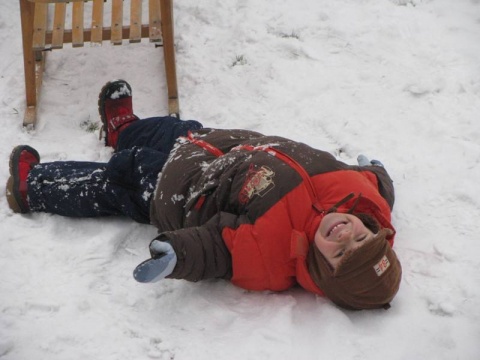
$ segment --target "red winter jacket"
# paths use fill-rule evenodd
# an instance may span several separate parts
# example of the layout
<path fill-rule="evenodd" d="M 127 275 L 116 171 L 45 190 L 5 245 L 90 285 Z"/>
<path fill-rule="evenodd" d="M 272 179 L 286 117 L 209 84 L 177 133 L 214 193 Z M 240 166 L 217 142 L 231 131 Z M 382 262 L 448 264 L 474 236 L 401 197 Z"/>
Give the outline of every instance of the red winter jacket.
<path fill-rule="evenodd" d="M 151 220 L 160 230 L 159 240 L 168 240 L 176 251 L 178 261 L 173 273 L 169 277 L 196 281 L 208 278 L 226 278 L 244 289 L 281 291 L 297 284 L 314 293 L 323 294 L 310 277 L 306 263 L 307 251 L 322 218 L 327 210 L 351 193 L 352 198 L 339 207 L 338 212 L 346 211 L 358 200 L 356 211 L 371 214 L 384 226 L 394 230 L 390 222 L 390 211 L 394 201 L 394 194 L 391 179 L 382 167 L 366 167 L 350 166 L 337 160 L 330 154 L 284 138 L 268 136 L 246 130 L 224 130 L 205 129 L 179 140 L 162 172 L 151 207 Z M 393 245 L 393 235 L 390 240 Z"/>

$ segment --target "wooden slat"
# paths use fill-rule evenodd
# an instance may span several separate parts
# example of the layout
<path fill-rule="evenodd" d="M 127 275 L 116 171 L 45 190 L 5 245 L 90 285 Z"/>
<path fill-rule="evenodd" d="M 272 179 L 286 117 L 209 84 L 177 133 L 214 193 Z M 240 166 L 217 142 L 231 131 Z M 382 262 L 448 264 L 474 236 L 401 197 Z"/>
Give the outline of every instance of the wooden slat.
<path fill-rule="evenodd" d="M 84 2 L 73 2 L 72 23 L 72 47 L 80 47 L 84 46 Z"/>
<path fill-rule="evenodd" d="M 104 27 L 102 33 L 102 40 L 107 41 L 111 39 L 111 27 Z M 72 29 L 65 29 L 64 36 L 64 44 L 72 42 Z M 92 38 L 92 33 L 90 29 L 84 29 L 84 42 L 90 42 Z M 148 25 L 142 25 L 141 31 L 142 33 L 142 38 L 149 38 L 149 29 Z M 129 38 L 130 27 L 125 25 L 122 29 L 122 36 L 124 40 Z M 52 33 L 47 31 L 46 38 L 46 42 L 49 43 L 52 38 Z"/>
<path fill-rule="evenodd" d="M 112 31 L 112 36 L 111 40 L 112 44 L 117 45 L 122 45 L 122 38 L 123 16 L 123 0 L 112 0 L 112 21 L 111 25 Z"/>
<path fill-rule="evenodd" d="M 89 0 L 28 0 L 29 2 L 42 3 L 61 3 L 76 2 L 80 2 L 91 1 Z"/>
<path fill-rule="evenodd" d="M 93 4 L 92 15 L 92 26 L 91 30 L 92 34 L 91 42 L 97 44 L 101 44 L 103 39 L 102 32 L 103 34 L 103 18 L 104 0 L 94 0 Z"/>
<path fill-rule="evenodd" d="M 136 43 L 141 41 L 141 36 L 142 14 L 142 0 L 131 0 L 130 24 L 130 32 L 129 41 L 132 43 Z"/>
<path fill-rule="evenodd" d="M 48 4 L 38 3 L 35 6 L 34 17 L 33 40 L 33 50 L 41 50 L 45 49 L 45 37 L 47 26 Z"/>
<path fill-rule="evenodd" d="M 65 25 L 66 3 L 57 3 L 55 5 L 54 20 L 53 25 L 52 48 L 57 49 L 63 48 L 63 41 Z"/>
<path fill-rule="evenodd" d="M 161 19 L 160 0 L 149 0 L 149 28 L 150 26 L 149 37 L 151 42 L 158 42 L 162 40 Z"/>

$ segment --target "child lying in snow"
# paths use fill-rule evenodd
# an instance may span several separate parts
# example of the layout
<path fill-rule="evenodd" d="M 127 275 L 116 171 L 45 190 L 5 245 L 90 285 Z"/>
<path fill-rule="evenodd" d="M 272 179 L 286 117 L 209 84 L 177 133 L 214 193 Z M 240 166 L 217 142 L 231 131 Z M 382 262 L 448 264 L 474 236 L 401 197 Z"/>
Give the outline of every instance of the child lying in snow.
<path fill-rule="evenodd" d="M 25 145 L 14 147 L 10 160 L 10 177 L 7 184 L 8 205 L 16 212 L 42 211 L 72 217 L 93 217 L 124 214 L 141 223 L 151 223 L 159 229 L 159 236 L 150 243 L 151 258 L 140 264 L 134 271 L 134 277 L 141 282 L 152 282 L 167 278 L 183 279 L 194 281 L 211 278 L 224 278 L 245 289 L 282 291 L 298 284 L 310 292 L 326 296 L 338 305 L 350 309 L 387 308 L 398 290 L 401 278 L 401 266 L 392 248 L 395 231 L 390 222 L 390 212 L 394 202 L 394 191 L 391 179 L 381 163 L 359 156 L 359 166 L 351 166 L 336 160 L 331 154 L 288 139 L 244 130 L 206 129 L 197 121 L 183 121 L 173 117 L 156 117 L 140 120 L 133 114 L 131 86 L 121 79 L 107 83 L 100 92 L 99 105 L 106 145 L 114 148 L 115 152 L 108 163 L 78 162 L 41 163 L 37 150 Z"/>

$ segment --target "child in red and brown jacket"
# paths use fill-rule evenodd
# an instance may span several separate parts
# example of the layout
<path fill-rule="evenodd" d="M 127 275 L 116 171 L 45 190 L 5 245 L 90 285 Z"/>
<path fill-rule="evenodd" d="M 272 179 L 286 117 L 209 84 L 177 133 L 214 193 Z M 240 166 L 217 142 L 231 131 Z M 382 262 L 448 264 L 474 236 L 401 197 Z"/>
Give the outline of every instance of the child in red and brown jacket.
<path fill-rule="evenodd" d="M 297 284 L 316 294 L 325 295 L 340 306 L 351 309 L 368 309 L 388 306 L 398 290 L 401 277 L 401 266 L 392 248 L 395 231 L 390 222 L 390 214 L 394 201 L 394 192 L 391 179 L 380 163 L 359 157 L 359 166 L 351 166 L 337 160 L 328 153 L 288 139 L 244 130 L 204 129 L 197 121 L 182 121 L 172 117 L 153 118 L 140 120 L 133 115 L 130 86 L 123 79 L 106 84 L 100 95 L 99 106 L 107 144 L 116 150 L 109 163 L 62 162 L 40 163 L 38 153 L 27 145 L 14 148 L 10 162 L 11 176 L 7 185 L 7 195 L 11 208 L 18 212 L 43 211 L 69 216 L 127 215 L 138 221 L 155 225 L 159 230 L 159 236 L 150 243 L 151 258 L 139 265 L 134 272 L 135 279 L 142 282 L 154 282 L 166 277 L 194 281 L 211 278 L 224 278 L 245 289 L 283 291 Z"/>

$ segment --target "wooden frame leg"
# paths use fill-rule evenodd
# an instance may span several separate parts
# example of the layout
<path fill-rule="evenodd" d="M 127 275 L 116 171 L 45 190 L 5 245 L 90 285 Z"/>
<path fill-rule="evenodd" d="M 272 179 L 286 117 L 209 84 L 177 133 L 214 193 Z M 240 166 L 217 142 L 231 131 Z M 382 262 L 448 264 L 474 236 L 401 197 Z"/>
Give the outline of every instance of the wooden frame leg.
<path fill-rule="evenodd" d="M 25 0 L 19 0 L 20 6 L 23 49 L 24 63 L 25 90 L 26 98 L 26 106 L 23 124 L 25 126 L 34 127 L 36 123 L 37 104 L 42 80 L 45 61 L 45 54 L 38 51 L 34 51 L 32 46 L 33 42 L 33 23 L 35 8 L 35 3 Z"/>
<path fill-rule="evenodd" d="M 23 52 L 24 60 L 24 74 L 26 98 L 26 107 L 23 125 L 26 126 L 34 126 L 36 119 L 36 107 L 37 103 L 36 84 L 35 79 L 36 75 L 35 56 L 32 48 L 33 34 L 33 28 L 34 8 L 35 4 L 26 0 L 20 0 L 21 25 L 22 29 Z"/>
<path fill-rule="evenodd" d="M 35 4 L 26 0 L 20 0 L 21 25 L 22 31 L 23 50 L 24 62 L 24 71 L 26 98 L 26 108 L 24 120 L 24 126 L 30 125 L 34 125 L 36 118 L 36 110 L 37 100 L 35 76 L 36 71 L 34 50 L 32 49 L 33 35 L 33 26 L 34 10 Z"/>
<path fill-rule="evenodd" d="M 176 71 L 175 58 L 174 36 L 173 27 L 173 19 L 172 0 L 161 0 L 162 34 L 163 32 L 163 45 L 165 68 L 168 97 L 168 110 L 170 115 L 174 114 L 179 118 L 179 107 L 178 92 Z"/>

